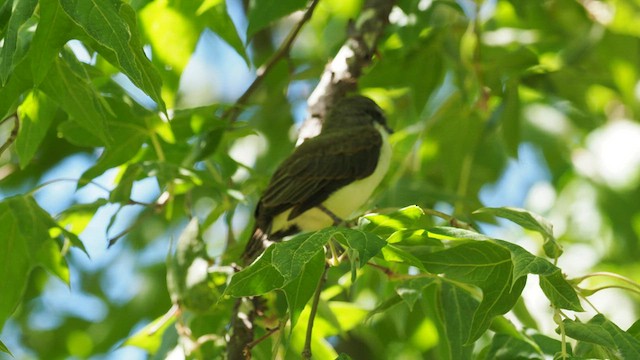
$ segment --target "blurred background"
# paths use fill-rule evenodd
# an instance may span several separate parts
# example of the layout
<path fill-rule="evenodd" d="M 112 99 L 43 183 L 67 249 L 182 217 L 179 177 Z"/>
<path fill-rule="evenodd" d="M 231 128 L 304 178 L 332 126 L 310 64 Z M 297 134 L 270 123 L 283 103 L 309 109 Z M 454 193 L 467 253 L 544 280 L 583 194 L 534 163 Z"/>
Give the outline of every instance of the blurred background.
<path fill-rule="evenodd" d="M 171 242 L 177 238 L 192 214 L 202 221 L 209 254 L 219 262 L 224 251 L 247 239 L 253 208 L 275 167 L 293 148 L 297 128 L 305 117 L 306 101 L 325 66 L 344 42 L 348 20 L 358 17 L 363 1 L 322 0 L 295 43 L 289 57 L 277 63 L 232 126 L 222 133 L 215 153 L 184 176 L 184 186 L 170 189 L 172 197 L 163 208 L 151 206 L 167 188 L 161 166 L 131 179 L 130 201 L 113 201 L 113 193 L 126 179 L 127 169 L 162 148 L 165 162 L 179 165 L 199 131 L 218 128 L 221 108 L 236 101 L 254 79 L 257 69 L 275 50 L 300 17 L 300 11 L 260 26 L 255 16 L 256 1 L 222 1 L 132 0 L 145 50 L 163 79 L 162 93 L 171 121 L 158 114 L 158 105 L 81 40 L 70 40 L 65 46 L 91 73 L 99 91 L 129 103 L 131 117 L 156 120 L 156 135 L 126 145 L 131 156 L 116 164 L 103 164 L 105 148 L 76 141 L 64 125 L 68 115 L 58 109 L 32 162 L 20 169 L 14 148 L 0 156 L 0 199 L 33 191 L 36 202 L 69 230 L 78 234 L 89 255 L 72 247 L 66 257 L 70 272 L 70 286 L 38 267 L 31 273 L 23 302 L 4 326 L 0 337 L 17 359 L 145 359 L 147 352 L 121 343 L 172 307 L 166 285 L 166 260 Z M 398 208 L 413 204 L 442 211 L 465 221 L 480 207 L 512 206 L 525 208 L 548 218 L 565 251 L 558 264 L 571 278 L 597 271 L 612 271 L 640 282 L 640 26 L 640 3 L 632 0 L 521 1 L 515 0 L 400 0 L 394 8 L 377 56 L 358 83 L 361 92 L 375 99 L 387 113 L 393 133 L 394 159 L 392 168 L 369 208 Z M 624 330 L 638 318 L 638 296 L 610 288 L 591 297 L 594 305 Z M 419 358 L 432 344 L 425 340 L 404 342 L 400 330 L 378 340 L 358 329 L 342 346 L 381 341 L 385 344 L 379 358 Z M 507 222 L 476 224 L 486 234 L 520 244 L 533 253 L 541 253 L 540 239 Z M 539 290 L 526 288 L 525 302 L 548 335 L 555 329 L 548 304 Z M 222 3 L 233 24 L 212 23 L 211 14 L 199 10 Z M 0 139 L 7 139 L 12 125 L 7 121 L 0 126 Z M 84 185 L 77 183 L 80 178 L 92 180 Z M 0 359 L 12 358 L 0 352 Z"/>

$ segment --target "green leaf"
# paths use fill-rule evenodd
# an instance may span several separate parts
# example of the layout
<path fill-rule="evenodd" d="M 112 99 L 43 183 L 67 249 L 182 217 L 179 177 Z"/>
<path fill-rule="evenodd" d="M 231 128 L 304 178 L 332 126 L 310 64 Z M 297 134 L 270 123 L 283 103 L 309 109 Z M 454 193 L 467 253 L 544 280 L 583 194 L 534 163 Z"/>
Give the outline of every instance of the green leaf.
<path fill-rule="evenodd" d="M 338 357 L 335 358 L 335 360 L 352 360 L 352 359 L 348 354 L 344 353 L 340 353 Z"/>
<path fill-rule="evenodd" d="M 491 238 L 477 232 L 458 228 L 454 227 L 449 227 L 441 226 L 439 227 L 433 227 L 428 229 L 428 233 L 430 237 L 438 239 L 453 240 L 479 240 L 477 241 L 491 240 Z"/>
<path fill-rule="evenodd" d="M 291 0 L 269 1 L 251 0 L 249 4 L 248 19 L 247 38 L 251 38 L 256 32 L 264 28 L 274 21 L 297 10 L 302 9 L 308 1 L 306 0 Z"/>
<path fill-rule="evenodd" d="M 421 259 L 428 270 L 433 273 L 443 274 L 452 279 L 479 287 L 483 292 L 482 300 L 474 314 L 470 324 L 471 330 L 467 343 L 477 340 L 489 326 L 493 317 L 504 314 L 514 306 L 524 287 L 527 278 L 521 278 L 512 284 L 513 268 L 510 252 L 498 245 L 487 241 L 469 241 L 449 249 L 424 255 Z"/>
<path fill-rule="evenodd" d="M 407 265 L 414 266 L 422 270 L 426 270 L 424 266 L 420 260 L 415 256 L 408 251 L 396 246 L 388 244 L 380 250 L 385 261 L 394 262 L 406 263 Z"/>
<path fill-rule="evenodd" d="M 193 22 L 193 10 L 190 14 L 176 7 L 179 3 L 164 1 L 154 1 L 145 6 L 139 13 L 141 21 L 141 27 L 152 46 L 154 50 L 154 61 L 160 60 L 162 64 L 169 67 L 174 71 L 181 74 L 189 61 L 195 49 L 202 30 Z M 193 8 L 196 2 L 191 2 L 189 7 Z"/>
<path fill-rule="evenodd" d="M 297 236 L 290 240 L 278 244 L 274 248 L 272 259 L 274 266 L 284 278 L 285 282 L 290 281 L 301 274 L 303 268 L 318 252 L 322 252 L 322 248 L 333 234 L 335 229 L 328 228 L 315 233 L 308 234 L 307 236 Z"/>
<path fill-rule="evenodd" d="M 500 208 L 482 208 L 475 211 L 474 213 L 484 213 L 507 219 L 517 224 L 526 229 L 540 233 L 544 239 L 543 248 L 546 255 L 552 258 L 558 258 L 562 253 L 562 249 L 560 245 L 553 236 L 553 226 L 547 220 L 536 214 L 523 209 L 507 207 L 502 207 Z"/>
<path fill-rule="evenodd" d="M 383 313 L 397 305 L 403 303 L 407 303 L 399 294 L 395 293 L 387 298 L 376 306 L 375 308 L 368 312 L 367 317 L 366 315 L 365 321 L 369 320 L 375 315 Z"/>
<path fill-rule="evenodd" d="M 510 155 L 517 158 L 521 135 L 520 134 L 520 112 L 519 83 L 517 79 L 512 79 L 507 82 L 503 101 L 497 109 L 499 123 L 502 125 L 502 136 Z"/>
<path fill-rule="evenodd" d="M 26 287 L 30 272 L 37 266 L 42 266 L 63 281 L 69 284 L 69 272 L 66 263 L 56 242 L 49 234 L 49 230 L 58 226 L 47 212 L 42 209 L 31 196 L 15 196 L 3 200 L 0 204 L 0 235 L 0 264 L 0 323 L 0 328 L 18 305 Z"/>
<path fill-rule="evenodd" d="M 17 50 L 19 32 L 28 30 L 22 28 L 32 15 L 37 4 L 37 0 L 14 0 L 12 4 L 12 10 L 5 36 L 4 37 L 3 45 L 0 49 L 0 82 L 2 86 L 6 85 L 9 76 L 14 68 L 21 59 L 16 57 L 23 54 Z"/>
<path fill-rule="evenodd" d="M 415 303 L 421 295 L 425 287 L 429 286 L 435 282 L 434 278 L 419 277 L 417 278 L 411 279 L 400 282 L 395 286 L 395 291 L 400 297 L 409 307 L 412 312 Z"/>
<path fill-rule="evenodd" d="M 7 353 L 13 357 L 14 356 L 2 341 L 0 341 L 0 352 L 4 352 Z"/>
<path fill-rule="evenodd" d="M 106 199 L 97 199 L 96 201 L 86 204 L 75 204 L 70 206 L 57 215 L 58 224 L 62 227 L 76 234 L 81 234 L 93 218 L 98 209 L 108 204 Z"/>
<path fill-rule="evenodd" d="M 545 259 L 533 255 L 523 248 L 515 244 L 501 240 L 492 240 L 496 243 L 502 246 L 510 251 L 513 264 L 514 264 L 513 275 L 513 280 L 514 282 L 520 278 L 528 274 L 549 275 L 558 269 L 557 267 Z"/>
<path fill-rule="evenodd" d="M 626 331 L 637 339 L 640 340 L 640 319 L 630 326 L 628 330 Z"/>
<path fill-rule="evenodd" d="M 56 58 L 54 64 L 43 81 L 40 87 L 43 92 L 51 99 L 58 103 L 63 110 L 84 130 L 99 140 L 101 144 L 107 144 L 109 141 L 109 137 L 106 124 L 107 120 L 107 111 L 101 101 L 101 95 L 97 93 L 96 89 L 84 79 L 80 78 L 69 66 L 63 59 Z"/>
<path fill-rule="evenodd" d="M 424 229 L 403 229 L 394 232 L 386 239 L 387 243 L 392 244 L 397 244 L 409 246 L 418 245 L 423 246 L 432 245 L 430 246 L 442 247 L 443 245 L 441 241 L 437 239 L 430 237 L 428 231 Z"/>
<path fill-rule="evenodd" d="M 468 322 L 473 316 L 479 304 L 468 292 L 463 290 L 456 286 L 450 284 L 445 281 L 441 283 L 439 294 L 442 320 L 446 333 L 442 335 L 447 342 L 451 359 L 471 359 L 473 345 L 465 344 L 469 338 L 471 329 Z"/>
<path fill-rule="evenodd" d="M 575 290 L 563 275 L 560 269 L 557 269 L 550 274 L 539 275 L 540 286 L 547 297 L 555 307 L 575 311 L 584 311 L 581 305 L 577 294 Z"/>
<path fill-rule="evenodd" d="M 207 26 L 218 35 L 234 49 L 245 61 L 248 67 L 250 63 L 249 59 L 234 23 L 228 13 L 226 3 L 224 0 L 204 0 L 196 12 L 196 14 L 203 22 Z"/>
<path fill-rule="evenodd" d="M 341 234 L 344 238 L 348 247 L 355 252 L 355 258 L 351 258 L 357 265 L 357 267 L 362 267 L 373 257 L 377 255 L 383 247 L 385 247 L 387 243 L 378 236 L 372 233 L 345 228 L 334 229 L 335 234 Z"/>
<path fill-rule="evenodd" d="M 616 351 L 622 359 L 640 359 L 640 341 L 628 333 L 623 331 L 616 325 L 601 314 L 596 314 L 587 324 L 567 319 L 563 320 L 565 331 L 569 337 L 582 341 L 599 345 Z"/>
<path fill-rule="evenodd" d="M 161 161 L 145 161 L 142 166 L 146 175 L 156 177 L 160 187 L 163 188 L 172 182 L 174 186 L 174 194 L 181 194 L 186 192 L 195 186 L 199 186 L 204 183 L 197 173 L 189 169 L 181 167 L 177 165 Z"/>
<path fill-rule="evenodd" d="M 532 345 L 532 343 L 503 334 L 494 334 L 490 347 L 484 358 L 487 359 L 505 360 L 518 359 L 545 359 L 544 354 L 541 353 L 539 349 Z"/>
<path fill-rule="evenodd" d="M 176 315 L 175 313 L 168 318 L 166 314 L 160 317 L 151 322 L 125 340 L 122 346 L 134 346 L 144 350 L 151 354 L 155 354 L 160 348 L 166 330 L 176 322 Z"/>
<path fill-rule="evenodd" d="M 313 261 L 318 252 L 323 253 L 323 246 L 339 231 L 335 228 L 327 228 L 316 232 L 304 233 L 295 236 L 289 240 L 277 243 L 267 248 L 260 258 L 248 267 L 235 274 L 224 294 L 237 297 L 260 295 L 276 289 L 281 289 L 289 283 L 298 279 L 307 268 L 308 264 Z"/>
<path fill-rule="evenodd" d="M 161 78 L 149 60 L 144 53 L 137 28 L 135 11 L 130 5 L 119 0 L 60 0 L 60 4 L 69 17 L 83 30 L 87 37 L 94 41 L 97 51 L 111 63 L 120 69 L 139 88 L 155 100 L 162 112 L 166 109 L 161 97 Z"/>
<path fill-rule="evenodd" d="M 31 92 L 22 103 L 19 108 L 19 116 L 21 123 L 16 143 L 16 148 L 19 158 L 20 166 L 23 170 L 27 166 L 37 151 L 48 130 L 57 109 L 56 104 L 50 100 L 41 92 Z"/>
<path fill-rule="evenodd" d="M 131 201 L 131 193 L 134 181 L 138 180 L 144 172 L 143 167 L 138 163 L 127 166 L 124 172 L 120 177 L 117 185 L 111 192 L 109 198 L 109 202 L 127 204 Z"/>
<path fill-rule="evenodd" d="M 16 66 L 5 86 L 0 86 L 0 107 L 0 119 L 5 119 L 14 113 L 18 106 L 21 95 L 26 91 L 32 87 L 31 74 L 29 70 L 29 57 Z"/>
<path fill-rule="evenodd" d="M 275 267 L 271 261 L 274 247 L 279 244 L 275 244 L 267 248 L 260 258 L 253 263 L 248 267 L 237 273 L 232 277 L 230 282 L 223 295 L 227 295 L 237 297 L 241 297 L 261 295 L 273 290 L 281 288 L 285 285 L 285 281 L 284 277 Z"/>
<path fill-rule="evenodd" d="M 359 227 L 365 231 L 376 234 L 382 237 L 387 237 L 397 231 L 409 229 L 415 229 L 418 224 L 419 220 L 423 218 L 424 214 L 423 210 L 417 206 L 409 206 L 387 214 L 370 214 L 363 216 L 360 220 Z"/>
<path fill-rule="evenodd" d="M 76 29 L 70 19 L 60 6 L 59 1 L 42 1 L 40 4 L 40 19 L 31 46 L 31 69 L 35 85 L 39 85 L 46 76 L 63 46 L 72 38 Z"/>
<path fill-rule="evenodd" d="M 138 117 L 118 116 L 108 122 L 108 130 L 112 140 L 102 154 L 95 165 L 82 174 L 81 181 L 88 181 L 98 176 L 109 169 L 127 162 L 131 160 L 140 150 L 142 146 L 148 138 L 148 133 L 144 123 Z"/>
<path fill-rule="evenodd" d="M 323 252 L 317 252 L 310 261 L 304 264 L 301 270 L 301 275 L 295 278 L 282 288 L 287 300 L 290 317 L 290 331 L 292 331 L 308 301 L 314 293 L 324 272 L 325 264 L 325 256 Z"/>

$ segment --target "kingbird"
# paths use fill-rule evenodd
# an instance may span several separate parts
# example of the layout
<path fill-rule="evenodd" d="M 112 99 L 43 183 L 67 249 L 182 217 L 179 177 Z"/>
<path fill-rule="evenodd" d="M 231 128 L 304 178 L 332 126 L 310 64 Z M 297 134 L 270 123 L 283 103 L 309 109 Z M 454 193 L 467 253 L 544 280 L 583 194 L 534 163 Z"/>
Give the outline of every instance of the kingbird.
<path fill-rule="evenodd" d="M 300 231 L 313 231 L 337 224 L 348 218 L 368 200 L 388 170 L 391 156 L 391 148 L 387 137 L 393 132 L 388 126 L 382 110 L 372 99 L 357 95 L 344 98 L 328 111 L 319 135 L 306 140 L 278 167 L 259 201 L 255 211 L 255 230 L 244 251 L 243 260 L 246 266 L 253 261 L 272 243 Z"/>

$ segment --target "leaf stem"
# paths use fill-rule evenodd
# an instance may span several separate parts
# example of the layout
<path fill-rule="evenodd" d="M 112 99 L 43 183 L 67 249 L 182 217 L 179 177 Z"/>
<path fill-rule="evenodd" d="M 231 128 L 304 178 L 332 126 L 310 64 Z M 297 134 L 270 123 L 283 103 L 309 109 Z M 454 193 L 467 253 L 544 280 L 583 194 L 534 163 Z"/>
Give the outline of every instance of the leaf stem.
<path fill-rule="evenodd" d="M 562 359 L 568 359 L 567 346 L 566 332 L 565 329 L 564 324 L 561 317 L 562 315 L 561 311 L 557 309 L 555 309 L 554 320 L 558 325 L 560 330 L 561 338 L 561 353 Z"/>
<path fill-rule="evenodd" d="M 32 189 L 26 194 L 31 195 L 32 195 L 36 192 L 49 185 L 59 182 L 72 182 L 79 183 L 81 179 L 67 178 L 58 178 L 56 179 L 50 180 L 42 183 L 38 185 Z M 104 186 L 92 180 L 91 180 L 86 183 L 93 185 L 106 192 L 110 194 L 111 190 Z"/>
<path fill-rule="evenodd" d="M 455 217 L 446 213 L 438 211 L 434 209 L 426 208 L 422 208 L 423 212 L 428 215 L 436 216 L 448 222 L 451 226 L 464 229 L 471 230 L 475 230 L 471 225 L 465 222 L 459 220 Z"/>
<path fill-rule="evenodd" d="M 633 288 L 620 285 L 605 285 L 607 286 L 603 286 L 591 289 L 579 289 L 582 291 L 589 292 L 588 296 L 592 295 L 599 291 L 609 289 L 616 289 L 626 290 L 635 294 L 640 295 L 640 290 L 635 289 Z"/>
<path fill-rule="evenodd" d="M 164 162 L 166 159 L 164 152 L 156 134 L 153 130 L 150 133 L 150 138 L 154 149 L 157 155 L 159 161 Z"/>
<path fill-rule="evenodd" d="M 598 276 L 607 277 L 622 281 L 633 286 L 635 288 L 640 289 L 640 284 L 627 277 L 615 273 L 607 272 L 597 272 L 588 274 L 578 278 L 571 280 L 576 284 L 578 284 L 585 280 L 589 278 Z"/>
<path fill-rule="evenodd" d="M 325 262 L 325 267 L 322 276 L 319 281 L 314 295 L 313 302 L 311 308 L 306 334 L 305 340 L 305 344 L 302 353 L 302 358 L 306 360 L 310 360 L 312 356 L 311 349 L 311 342 L 314 320 L 317 312 L 320 296 L 325 283 L 327 279 L 327 272 L 329 268 L 329 264 Z"/>

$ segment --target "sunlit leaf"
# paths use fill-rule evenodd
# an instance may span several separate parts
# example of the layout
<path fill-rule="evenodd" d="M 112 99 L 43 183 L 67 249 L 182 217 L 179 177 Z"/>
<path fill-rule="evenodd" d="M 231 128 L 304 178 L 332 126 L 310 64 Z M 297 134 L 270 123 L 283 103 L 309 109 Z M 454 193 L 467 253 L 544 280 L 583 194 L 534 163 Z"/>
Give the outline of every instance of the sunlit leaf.
<path fill-rule="evenodd" d="M 19 109 L 19 115 L 21 123 L 20 129 L 16 141 L 16 147 L 20 160 L 20 167 L 25 168 L 36 153 L 41 143 L 45 137 L 55 115 L 57 108 L 56 104 L 49 99 L 41 92 L 31 92 L 22 103 Z"/>
<path fill-rule="evenodd" d="M 410 252 L 399 247 L 389 244 L 381 249 L 382 256 L 386 261 L 393 262 L 400 262 L 405 263 L 408 265 L 414 266 L 420 269 L 424 269 L 424 266 L 420 260 Z"/>
<path fill-rule="evenodd" d="M 86 227 L 93 218 L 98 209 L 107 204 L 107 200 L 105 199 L 101 198 L 91 203 L 79 204 L 75 204 L 69 207 L 59 214 L 58 213 L 57 220 L 59 225 L 76 234 L 82 233 Z"/>
<path fill-rule="evenodd" d="M 154 55 L 165 64 L 178 74 L 182 73 L 193 53 L 199 38 L 201 30 L 194 24 L 193 19 L 188 17 L 188 15 L 175 8 L 167 1 L 156 1 L 150 3 L 141 10 L 139 14 L 146 37 L 149 39 L 154 49 Z"/>
<path fill-rule="evenodd" d="M 490 240 L 491 238 L 477 232 L 472 231 L 459 228 L 451 227 L 447 227 L 441 226 L 439 227 L 433 227 L 428 229 L 429 236 L 437 239 L 458 240 Z"/>
<path fill-rule="evenodd" d="M 423 210 L 417 206 L 411 206 L 386 214 L 369 214 L 362 217 L 360 221 L 360 228 L 368 232 L 376 234 L 382 237 L 386 237 L 397 231 L 409 229 L 415 229 L 418 222 L 424 215 Z"/>
<path fill-rule="evenodd" d="M 145 350 L 151 354 L 155 354 L 160 348 L 165 331 L 175 323 L 175 314 L 169 318 L 165 314 L 151 322 L 126 339 L 123 344 L 123 346 L 134 346 Z"/>

